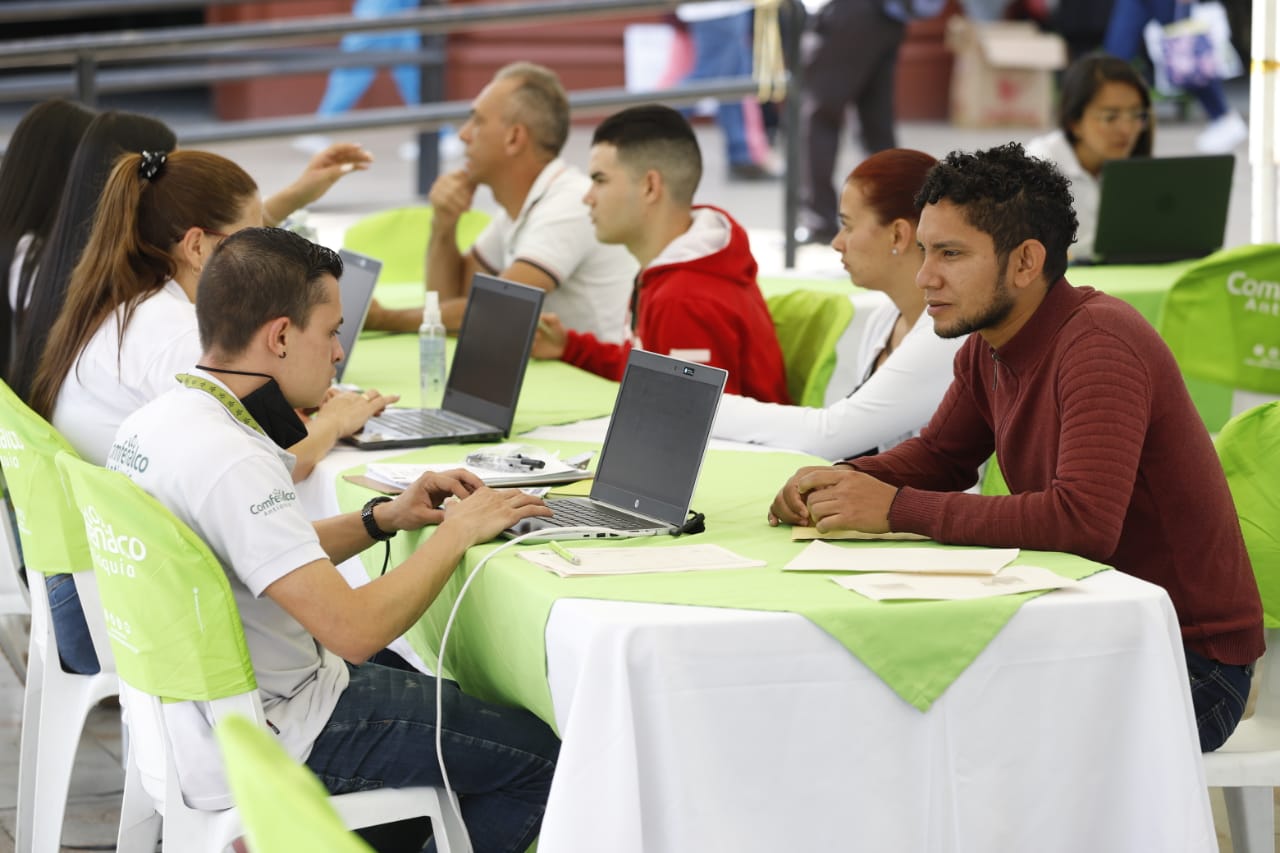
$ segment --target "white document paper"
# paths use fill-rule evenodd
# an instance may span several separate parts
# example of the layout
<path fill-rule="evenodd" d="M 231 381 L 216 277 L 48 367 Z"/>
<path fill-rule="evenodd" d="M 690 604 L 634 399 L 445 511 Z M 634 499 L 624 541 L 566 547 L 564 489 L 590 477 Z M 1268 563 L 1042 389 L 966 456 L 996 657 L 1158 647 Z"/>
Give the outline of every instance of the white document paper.
<path fill-rule="evenodd" d="M 661 547 L 650 546 L 622 547 L 564 548 L 579 560 L 581 565 L 575 565 L 549 549 L 520 550 L 519 556 L 540 567 L 564 577 L 602 575 L 617 575 L 662 572 L 677 572 L 764 567 L 766 561 L 747 558 L 714 544 Z"/>
<path fill-rule="evenodd" d="M 466 464 L 462 461 L 438 463 L 373 463 L 368 465 L 365 476 L 372 480 L 402 489 L 406 488 L 423 474 L 429 472 L 442 472 L 461 469 L 472 473 L 488 486 L 521 485 L 543 482 L 550 483 L 568 482 L 589 477 L 589 473 L 568 464 L 545 452 L 539 452 L 527 446 L 506 444 L 487 448 L 485 452 L 500 456 L 513 454 L 518 452 L 545 462 L 543 467 L 526 471 L 501 471 Z"/>
<path fill-rule="evenodd" d="M 1007 567 L 994 576 L 884 573 L 832 576 L 831 580 L 837 584 L 873 600 L 963 600 L 1061 588 L 1075 585 L 1077 581 L 1063 577 L 1047 569 L 1033 566 L 1019 565 Z"/>
<path fill-rule="evenodd" d="M 1019 556 L 1019 549 L 973 549 L 959 550 L 936 548 L 887 548 L 858 545 L 836 545 L 816 539 L 784 567 L 784 571 L 803 571 L 894 572 L 930 574 L 994 575 Z"/>

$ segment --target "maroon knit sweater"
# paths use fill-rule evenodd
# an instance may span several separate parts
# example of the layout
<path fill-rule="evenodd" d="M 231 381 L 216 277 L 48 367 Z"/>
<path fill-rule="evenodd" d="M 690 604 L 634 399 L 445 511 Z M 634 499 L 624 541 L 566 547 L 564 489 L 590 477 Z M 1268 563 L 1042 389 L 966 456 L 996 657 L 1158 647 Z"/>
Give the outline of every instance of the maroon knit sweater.
<path fill-rule="evenodd" d="M 1208 434 L 1195 409 L 1170 351 L 1149 323 L 1126 303 L 1089 288 L 1074 288 L 1064 278 L 1055 283 L 1028 323 L 997 351 L 972 334 L 956 355 L 954 382 L 922 434 L 880 455 L 853 459 L 847 464 L 901 488 L 888 515 L 892 530 L 921 533 L 941 542 L 1069 552 L 1108 564 L 1167 589 L 1178 616 L 1185 645 L 1198 653 L 1228 664 L 1247 664 L 1261 657 L 1264 646 L 1260 600 L 1225 477 Z M 987 497 L 959 492 L 975 483 L 977 469 L 994 449 L 1012 495 Z"/>

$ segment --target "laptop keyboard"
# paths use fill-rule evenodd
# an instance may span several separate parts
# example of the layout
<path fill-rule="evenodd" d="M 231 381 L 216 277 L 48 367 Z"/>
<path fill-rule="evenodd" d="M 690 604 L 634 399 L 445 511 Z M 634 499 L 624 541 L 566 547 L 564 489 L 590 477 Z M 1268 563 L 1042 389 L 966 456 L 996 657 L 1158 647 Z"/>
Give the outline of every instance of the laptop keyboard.
<path fill-rule="evenodd" d="M 472 431 L 476 429 L 475 424 L 464 420 L 451 418 L 444 412 L 398 409 L 389 408 L 369 423 L 378 431 L 384 432 L 389 430 L 409 435 L 434 436 L 446 436 L 455 434 L 461 431 Z"/>
<path fill-rule="evenodd" d="M 565 500 L 554 500 L 547 503 L 553 512 L 552 521 L 561 526 L 596 526 L 620 530 L 647 530 L 656 527 L 658 523 L 604 507 L 596 504 Z"/>

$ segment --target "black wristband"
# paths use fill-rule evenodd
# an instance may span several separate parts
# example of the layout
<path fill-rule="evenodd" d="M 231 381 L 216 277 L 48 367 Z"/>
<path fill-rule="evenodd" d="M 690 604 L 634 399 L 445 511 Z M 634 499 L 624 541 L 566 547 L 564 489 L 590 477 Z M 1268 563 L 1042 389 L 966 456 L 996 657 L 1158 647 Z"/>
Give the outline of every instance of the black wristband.
<path fill-rule="evenodd" d="M 377 496 L 369 500 L 363 507 L 360 514 L 361 520 L 368 535 L 375 541 L 386 541 L 391 539 L 396 535 L 395 531 L 385 532 L 378 527 L 373 512 L 375 506 L 391 501 L 391 497 L 383 496 Z"/>

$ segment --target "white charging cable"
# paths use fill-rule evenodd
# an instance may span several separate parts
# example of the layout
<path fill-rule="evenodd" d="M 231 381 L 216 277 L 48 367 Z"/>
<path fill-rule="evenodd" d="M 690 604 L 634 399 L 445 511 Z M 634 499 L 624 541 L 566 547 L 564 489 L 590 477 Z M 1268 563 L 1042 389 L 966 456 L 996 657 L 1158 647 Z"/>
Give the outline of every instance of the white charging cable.
<path fill-rule="evenodd" d="M 548 532 L 544 529 L 521 534 L 502 544 L 484 556 L 470 572 L 463 584 L 452 607 L 443 632 L 437 657 L 436 672 L 437 683 L 435 700 L 436 722 L 435 744 L 440 773 L 451 806 L 458 801 L 451 786 L 443 754 L 442 738 L 443 724 L 443 689 L 445 652 L 449 635 L 461 603 L 471 583 L 489 560 L 509 547 L 534 538 L 545 538 Z M 554 533 L 608 533 L 610 538 L 622 538 L 617 530 L 592 526 L 554 527 Z M 459 812 L 458 818 L 461 823 L 462 817 Z"/>

